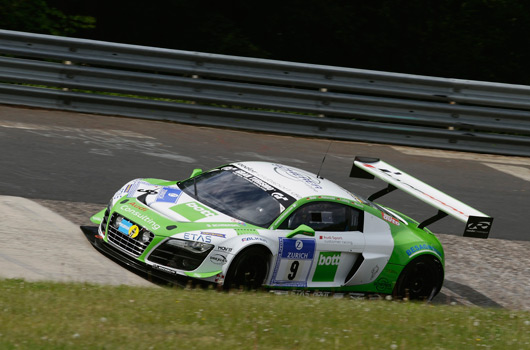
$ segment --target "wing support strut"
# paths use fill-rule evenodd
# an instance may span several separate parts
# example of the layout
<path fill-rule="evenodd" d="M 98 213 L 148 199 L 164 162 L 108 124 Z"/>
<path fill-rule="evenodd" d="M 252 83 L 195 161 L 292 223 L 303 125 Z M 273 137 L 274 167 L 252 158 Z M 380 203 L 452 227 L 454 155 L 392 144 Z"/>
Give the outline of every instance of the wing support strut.
<path fill-rule="evenodd" d="M 368 200 L 373 201 L 376 199 L 381 197 L 397 189 L 398 188 L 394 186 L 391 184 L 387 184 L 389 185 L 385 188 L 373 194 L 369 197 L 368 196 Z"/>
<path fill-rule="evenodd" d="M 439 212 L 435 215 L 425 220 L 418 225 L 418 229 L 422 229 L 427 226 L 448 216 L 448 214 L 440 210 L 437 211 Z"/>

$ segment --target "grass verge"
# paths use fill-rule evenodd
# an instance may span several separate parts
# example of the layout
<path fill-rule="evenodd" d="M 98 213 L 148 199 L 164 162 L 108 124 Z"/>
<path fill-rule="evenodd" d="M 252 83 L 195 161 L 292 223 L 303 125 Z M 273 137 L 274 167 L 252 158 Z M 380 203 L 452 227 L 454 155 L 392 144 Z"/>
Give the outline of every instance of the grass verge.
<path fill-rule="evenodd" d="M 530 312 L 454 306 L 434 306 L 429 304 L 386 301 L 373 301 L 278 295 L 263 292 L 221 293 L 211 290 L 189 290 L 155 287 L 151 288 L 34 282 L 11 280 L 0 280 L 0 349 L 232 349 L 465 349 L 476 348 L 499 349 L 530 349 Z"/>

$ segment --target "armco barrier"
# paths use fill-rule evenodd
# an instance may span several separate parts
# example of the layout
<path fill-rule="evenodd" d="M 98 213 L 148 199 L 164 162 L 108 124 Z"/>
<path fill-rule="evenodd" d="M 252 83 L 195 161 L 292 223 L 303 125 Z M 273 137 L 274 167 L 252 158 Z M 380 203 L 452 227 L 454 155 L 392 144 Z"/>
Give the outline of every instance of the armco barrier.
<path fill-rule="evenodd" d="M 530 86 L 525 86 L 440 78 L 211 54 L 157 48 L 0 30 L 0 103 L 171 121 L 184 123 L 338 139 L 512 155 L 530 156 Z"/>

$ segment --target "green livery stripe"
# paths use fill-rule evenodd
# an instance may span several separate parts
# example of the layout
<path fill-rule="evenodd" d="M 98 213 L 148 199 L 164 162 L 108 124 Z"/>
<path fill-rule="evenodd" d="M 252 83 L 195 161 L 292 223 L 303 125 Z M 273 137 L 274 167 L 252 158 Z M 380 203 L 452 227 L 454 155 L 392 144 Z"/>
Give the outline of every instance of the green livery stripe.
<path fill-rule="evenodd" d="M 207 278 L 215 276 L 218 274 L 219 274 L 223 271 L 221 270 L 217 270 L 219 271 L 201 273 L 191 272 L 185 272 L 186 275 L 190 277 L 197 278 Z"/>

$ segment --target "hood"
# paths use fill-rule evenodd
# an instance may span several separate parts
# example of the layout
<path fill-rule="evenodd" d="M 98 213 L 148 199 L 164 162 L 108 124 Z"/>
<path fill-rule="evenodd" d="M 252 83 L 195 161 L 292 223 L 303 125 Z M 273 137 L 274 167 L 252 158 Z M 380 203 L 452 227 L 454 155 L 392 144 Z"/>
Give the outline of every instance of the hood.
<path fill-rule="evenodd" d="M 203 223 L 215 222 L 218 223 L 240 223 L 236 219 L 219 212 L 200 202 L 185 193 L 175 185 L 156 185 L 141 179 L 137 179 L 128 183 L 119 190 L 113 198 L 113 204 L 119 199 L 125 196 L 128 198 L 135 198 L 150 209 L 161 215 L 174 221 L 190 223 L 190 222 Z"/>

